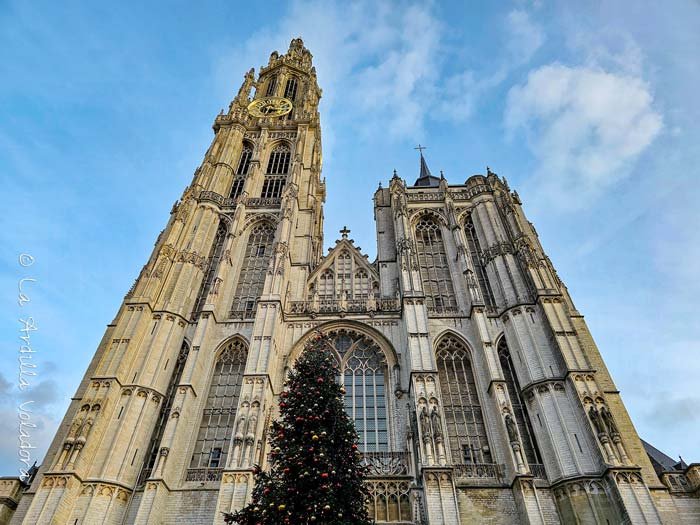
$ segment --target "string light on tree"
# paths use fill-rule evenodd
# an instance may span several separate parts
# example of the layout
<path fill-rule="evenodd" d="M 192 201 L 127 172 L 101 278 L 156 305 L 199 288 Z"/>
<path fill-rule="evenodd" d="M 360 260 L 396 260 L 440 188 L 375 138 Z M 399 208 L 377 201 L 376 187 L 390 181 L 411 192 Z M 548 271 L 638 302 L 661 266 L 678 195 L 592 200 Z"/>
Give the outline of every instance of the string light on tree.
<path fill-rule="evenodd" d="M 357 446 L 358 433 L 343 407 L 343 389 L 335 380 L 339 372 L 326 336 L 319 333 L 307 345 L 289 376 L 279 402 L 280 418 L 271 425 L 270 470 L 265 472 L 257 466 L 254 472 L 256 481 L 250 504 L 237 513 L 225 514 L 225 523 L 237 523 L 241 525 L 269 525 L 321 523 L 331 525 L 367 525 L 371 524 L 366 507 L 368 493 L 363 483 L 365 472 Z"/>

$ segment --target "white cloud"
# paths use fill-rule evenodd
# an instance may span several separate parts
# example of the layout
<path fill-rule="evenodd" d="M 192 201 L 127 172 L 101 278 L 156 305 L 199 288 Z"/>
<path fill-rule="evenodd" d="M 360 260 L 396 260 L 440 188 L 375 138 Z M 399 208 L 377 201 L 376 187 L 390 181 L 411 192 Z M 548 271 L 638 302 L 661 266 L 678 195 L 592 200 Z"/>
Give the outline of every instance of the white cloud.
<path fill-rule="evenodd" d="M 505 121 L 506 128 L 511 135 L 519 130 L 524 130 L 533 153 L 540 163 L 536 179 L 547 196 L 565 206 L 585 205 L 587 201 L 611 185 L 628 176 L 635 159 L 651 144 L 662 128 L 662 117 L 653 107 L 653 97 L 649 87 L 641 78 L 623 73 L 613 73 L 591 67 L 569 67 L 559 64 L 550 64 L 531 71 L 525 83 L 511 88 L 508 94 Z"/>
<path fill-rule="evenodd" d="M 24 410 L 29 419 L 24 420 L 25 424 L 23 431 L 27 433 L 26 443 L 33 447 L 30 451 L 31 459 L 30 463 L 34 461 L 41 462 L 59 423 L 62 410 L 57 410 L 55 403 L 64 400 L 59 397 L 56 382 L 48 379 L 40 381 L 30 389 L 22 392 L 0 373 L 0 435 L 4 438 L 0 443 L 0 464 L 7 466 L 12 465 L 17 471 L 3 473 L 10 475 L 18 475 L 20 467 L 24 466 L 18 453 L 20 444 L 19 413 L 19 408 L 24 402 Z"/>
<path fill-rule="evenodd" d="M 505 20 L 504 42 L 493 52 L 498 58 L 493 72 L 476 75 L 470 68 L 462 68 L 455 72 L 447 71 L 450 64 L 450 51 L 442 40 L 446 32 L 431 3 L 408 2 L 399 9 L 388 1 L 373 2 L 362 0 L 350 4 L 312 0 L 298 0 L 290 4 L 289 10 L 276 26 L 266 27 L 253 35 L 244 45 L 220 54 L 225 59 L 217 66 L 220 82 L 228 97 L 234 92 L 251 57 L 276 49 L 284 53 L 291 38 L 301 36 L 313 55 L 323 93 L 322 106 L 324 121 L 324 155 L 327 161 L 332 155 L 334 126 L 352 126 L 355 131 L 368 136 L 380 134 L 396 138 L 421 138 L 427 117 L 460 122 L 469 118 L 483 94 L 503 81 L 513 67 L 528 60 L 545 42 L 544 32 L 531 18 L 525 7 L 509 11 Z"/>
<path fill-rule="evenodd" d="M 351 91 L 357 107 L 384 120 L 387 124 L 386 130 L 395 135 L 409 135 L 421 130 L 426 113 L 434 103 L 437 76 L 439 76 L 439 24 L 430 11 L 422 6 L 414 5 L 402 11 L 397 30 L 388 30 L 395 25 L 388 16 L 381 22 L 388 24 L 383 32 L 391 36 L 387 38 L 388 50 L 382 54 L 383 58 L 377 63 L 361 67 L 362 56 L 358 57 L 357 70 L 350 75 L 350 84 L 356 88 Z"/>
<path fill-rule="evenodd" d="M 20 442 L 19 415 L 16 408 L 0 406 L 0 434 L 3 438 L 0 442 L 0 464 L 7 466 L 11 465 L 17 470 L 3 473 L 3 475 L 19 475 L 20 466 L 26 468 L 19 455 Z M 30 464 L 35 461 L 41 464 L 59 423 L 57 419 L 41 413 L 31 413 L 29 419 L 25 419 L 23 428 L 25 445 L 31 446 L 30 453 Z"/>
<path fill-rule="evenodd" d="M 536 24 L 531 19 L 527 11 L 520 9 L 514 9 L 508 13 L 506 20 L 506 27 L 509 33 L 508 50 L 515 61 L 520 63 L 527 62 L 542 45 L 545 40 L 544 31 Z"/>
<path fill-rule="evenodd" d="M 678 185 L 670 188 L 667 194 L 658 196 L 655 200 L 655 217 L 652 242 L 654 267 L 663 277 L 667 292 L 678 305 L 692 305 L 700 292 L 700 281 L 698 277 L 698 260 L 700 260 L 700 230 L 696 227 L 700 222 L 700 211 L 697 205 L 700 192 L 694 182 L 683 184 L 680 180 Z M 686 306 L 689 314 L 695 316 L 694 308 Z M 686 371 L 687 364 L 678 368 Z"/>
<path fill-rule="evenodd" d="M 594 67 L 600 67 L 617 71 L 622 71 L 628 74 L 637 76 L 642 74 L 645 56 L 643 52 L 634 39 L 627 33 L 609 28 L 602 28 L 595 32 L 579 30 L 567 34 L 568 44 L 572 51 L 581 57 L 585 64 Z"/>
<path fill-rule="evenodd" d="M 503 81 L 512 61 L 511 56 L 495 73 L 477 76 L 466 67 L 455 73 L 448 72 L 450 53 L 443 41 L 445 29 L 436 14 L 433 4 L 413 2 L 398 9 L 389 2 L 360 1 L 349 4 L 303 0 L 297 0 L 277 25 L 258 31 L 243 45 L 219 54 L 225 58 L 217 67 L 219 82 L 228 97 L 233 94 L 251 57 L 264 55 L 265 63 L 270 50 L 285 52 L 291 38 L 301 36 L 313 55 L 323 93 L 322 104 L 324 127 L 324 158 L 332 157 L 334 126 L 352 126 L 355 132 L 366 135 L 387 135 L 394 138 L 421 138 L 427 117 L 463 122 L 470 117 L 478 100 L 487 89 Z M 523 10 L 510 14 L 506 47 L 533 49 L 541 45 L 543 36 Z"/>

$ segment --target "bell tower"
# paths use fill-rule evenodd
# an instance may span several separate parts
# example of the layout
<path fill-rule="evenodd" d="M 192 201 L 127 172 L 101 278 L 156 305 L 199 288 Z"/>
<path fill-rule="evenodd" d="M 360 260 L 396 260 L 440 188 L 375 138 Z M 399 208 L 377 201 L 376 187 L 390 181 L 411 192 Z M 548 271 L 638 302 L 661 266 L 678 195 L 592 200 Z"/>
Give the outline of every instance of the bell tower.
<path fill-rule="evenodd" d="M 358 428 L 358 450 L 367 469 L 368 513 L 377 523 L 399 525 L 625 523 L 668 524 L 697 522 L 700 511 L 700 464 L 660 471 L 638 436 L 593 338 L 524 212 L 519 195 L 496 173 L 433 175 L 420 145 L 416 180 L 411 184 L 396 174 L 373 194 L 378 257 L 372 262 L 344 228 L 327 253 L 322 253 L 325 185 L 321 176 L 320 90 L 310 52 L 295 38 L 284 55 L 274 51 L 259 72 L 249 70 L 228 109 L 215 117 L 213 141 L 155 243 L 153 252 L 121 303 L 81 381 L 35 479 L 18 502 L 11 524 L 224 525 L 224 515 L 250 502 L 255 464 L 266 470 L 270 449 L 268 434 L 289 369 L 320 332 L 333 348 L 346 409 Z"/>
<path fill-rule="evenodd" d="M 40 472 L 14 516 L 14 523 L 163 523 L 165 508 L 179 505 L 177 487 L 212 489 L 202 501 L 208 508 L 190 511 L 219 524 L 222 510 L 242 505 L 252 488 L 252 466 L 265 458 L 263 434 L 271 416 L 273 387 L 281 382 L 280 344 L 285 338 L 281 305 L 286 295 L 303 294 L 307 275 L 321 257 L 325 186 L 321 179 L 321 135 L 318 106 L 321 95 L 310 53 L 299 38 L 292 40 L 286 54 L 273 53 L 257 75 L 250 69 L 229 108 L 214 119 L 214 139 L 158 238 L 153 251 L 106 332 L 48 452 Z"/>

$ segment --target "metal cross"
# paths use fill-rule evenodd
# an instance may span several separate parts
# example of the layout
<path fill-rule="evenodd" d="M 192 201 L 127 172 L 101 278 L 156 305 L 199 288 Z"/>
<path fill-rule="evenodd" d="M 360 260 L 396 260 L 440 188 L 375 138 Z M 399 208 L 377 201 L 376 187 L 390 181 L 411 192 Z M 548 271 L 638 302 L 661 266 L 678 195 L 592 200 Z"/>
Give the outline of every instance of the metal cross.
<path fill-rule="evenodd" d="M 421 157 L 422 155 L 422 151 L 427 148 L 420 145 L 420 142 L 417 147 L 413 148 L 416 150 L 419 150 Z"/>
<path fill-rule="evenodd" d="M 345 225 L 340 231 L 341 234 L 343 239 L 347 239 L 349 234 L 351 230 L 349 230 Z"/>

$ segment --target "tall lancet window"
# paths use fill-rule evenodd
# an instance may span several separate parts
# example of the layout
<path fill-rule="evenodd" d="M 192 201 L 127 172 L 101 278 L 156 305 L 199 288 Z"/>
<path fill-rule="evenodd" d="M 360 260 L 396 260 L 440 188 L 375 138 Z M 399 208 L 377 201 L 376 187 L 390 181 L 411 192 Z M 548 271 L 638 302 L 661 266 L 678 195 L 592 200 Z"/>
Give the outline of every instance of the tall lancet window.
<path fill-rule="evenodd" d="M 484 267 L 481 258 L 481 250 L 476 230 L 471 215 L 469 215 L 465 224 L 465 233 L 467 241 L 467 246 L 479 288 L 484 301 L 487 306 L 494 306 L 495 302 L 492 290 Z"/>
<path fill-rule="evenodd" d="M 336 296 L 339 300 L 345 293 L 347 298 L 352 298 L 352 257 L 349 252 L 344 250 L 338 256 L 335 261 L 336 277 Z"/>
<path fill-rule="evenodd" d="M 157 459 L 162 438 L 165 428 L 167 422 L 170 417 L 171 410 L 177 387 L 179 384 L 189 351 L 189 345 L 184 341 L 175 363 L 159 414 L 158 418 L 149 443 L 145 458 L 145 462 L 138 480 L 139 485 L 143 484 L 151 475 Z"/>
<path fill-rule="evenodd" d="M 347 300 L 347 308 L 351 311 L 357 311 L 362 309 L 370 296 L 378 286 L 370 269 L 363 265 L 361 260 L 353 256 L 349 250 L 341 249 L 339 253 L 334 256 L 325 264 L 329 265 L 316 277 L 311 292 L 317 292 L 321 307 L 337 307 L 340 300 Z"/>
<path fill-rule="evenodd" d="M 427 217 L 420 220 L 416 227 L 417 254 L 420 274 L 429 311 L 440 313 L 455 311 L 456 307 L 453 285 L 440 227 L 432 218 Z"/>
<path fill-rule="evenodd" d="M 321 305 L 330 304 L 334 298 L 334 275 L 332 270 L 328 269 L 321 274 L 318 281 L 318 297 Z"/>
<path fill-rule="evenodd" d="M 271 254 L 275 231 L 270 224 L 264 223 L 256 225 L 250 232 L 241 267 L 230 314 L 231 318 L 254 318 L 256 303 L 262 293 L 268 265 Z"/>
<path fill-rule="evenodd" d="M 241 195 L 243 191 L 245 181 L 244 176 L 236 175 L 233 180 L 230 193 L 229 198 L 233 199 L 237 199 Z"/>
<path fill-rule="evenodd" d="M 354 278 L 354 283 L 353 298 L 358 299 L 364 299 L 368 298 L 371 292 L 371 283 L 369 277 L 367 273 L 364 269 L 360 269 L 355 273 Z"/>
<path fill-rule="evenodd" d="M 277 76 L 273 76 L 269 78 L 266 91 L 266 96 L 274 96 L 275 94 L 277 83 Z"/>
<path fill-rule="evenodd" d="M 236 172 L 237 175 L 245 175 L 248 173 L 253 152 L 252 148 L 248 143 L 244 143 L 239 162 Z"/>
<path fill-rule="evenodd" d="M 481 405 L 479 399 L 471 357 L 465 345 L 455 337 L 448 335 L 438 343 L 436 355 L 447 431 L 453 462 L 459 464 L 480 464 L 493 462 L 487 437 Z"/>
<path fill-rule="evenodd" d="M 290 163 L 291 151 L 287 144 L 278 144 L 270 155 L 262 190 L 261 198 L 280 198 L 286 182 Z"/>
<path fill-rule="evenodd" d="M 513 408 L 515 418 L 523 446 L 525 458 L 530 465 L 535 464 L 541 464 L 542 461 L 528 414 L 527 408 L 524 402 L 516 373 L 514 369 L 511 355 L 504 337 L 502 337 L 498 345 L 498 354 L 511 404 Z"/>
<path fill-rule="evenodd" d="M 243 191 L 245 181 L 245 177 L 248 173 L 253 151 L 249 143 L 244 143 L 235 175 L 232 184 L 229 198 L 234 199 L 238 198 Z"/>
<path fill-rule="evenodd" d="M 217 231 L 209 256 L 207 268 L 200 288 L 192 315 L 195 317 L 199 314 L 206 303 L 208 296 L 210 292 L 218 293 L 216 281 L 218 270 L 223 253 L 226 238 L 228 231 L 225 221 L 220 221 Z"/>
<path fill-rule="evenodd" d="M 285 88 L 284 97 L 290 99 L 288 100 L 294 101 L 296 96 L 298 83 L 296 77 L 291 77 L 287 80 Z"/>
<path fill-rule="evenodd" d="M 387 451 L 389 447 L 387 401 L 386 393 L 387 387 L 387 366 L 384 353 L 374 341 L 361 335 L 350 332 L 341 331 L 330 335 L 334 347 L 341 358 L 340 375 L 346 392 L 344 398 L 345 410 L 354 420 L 359 437 L 359 447 L 364 452 Z"/>
<path fill-rule="evenodd" d="M 239 396 L 247 355 L 247 346 L 241 339 L 233 339 L 219 355 L 215 363 L 214 370 L 204 408 L 201 422 L 190 465 L 190 469 L 221 469 L 225 466 L 235 420 Z M 207 481 L 209 477 L 201 478 L 197 472 L 189 472 L 187 480 L 196 480 Z"/>

